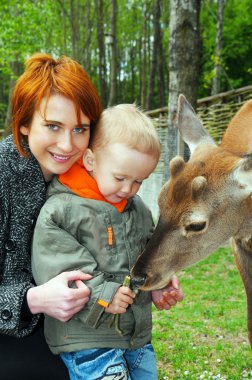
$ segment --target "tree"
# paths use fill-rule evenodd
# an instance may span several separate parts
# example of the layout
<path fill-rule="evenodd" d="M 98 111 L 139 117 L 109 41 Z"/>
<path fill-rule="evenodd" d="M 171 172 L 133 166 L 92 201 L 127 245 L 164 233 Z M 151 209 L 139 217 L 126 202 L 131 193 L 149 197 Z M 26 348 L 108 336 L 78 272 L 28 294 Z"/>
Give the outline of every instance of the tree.
<path fill-rule="evenodd" d="M 107 105 L 107 84 L 106 79 L 107 75 L 106 64 L 106 56 L 105 52 L 104 35 L 104 17 L 103 4 L 103 0 L 95 0 L 95 7 L 97 11 L 97 19 L 96 24 L 97 34 L 97 38 L 99 54 L 98 71 L 99 79 L 99 83 L 100 93 L 103 105 Z"/>
<path fill-rule="evenodd" d="M 122 0 L 116 2 L 115 43 L 112 49 L 105 46 L 105 33 L 111 33 L 111 0 L 19 0 L 1 0 L 0 13 L 1 22 L 0 35 L 0 123 L 2 127 L 5 121 L 10 89 L 20 70 L 14 70 L 17 60 L 22 72 L 25 59 L 34 53 L 40 51 L 49 53 L 56 57 L 66 55 L 77 59 L 84 67 L 92 79 L 102 97 L 104 107 L 108 104 L 109 91 L 111 85 L 116 96 L 112 102 L 136 102 L 146 109 L 159 108 L 168 102 L 168 89 L 174 100 L 178 96 L 173 94 L 173 88 L 177 89 L 177 83 L 168 86 L 168 81 L 173 81 L 174 65 L 169 68 L 169 61 L 174 62 L 174 49 L 170 51 L 167 47 L 170 39 L 169 27 L 170 13 L 170 2 L 166 0 Z M 251 63 L 252 49 L 251 41 L 252 37 L 252 0 L 227 0 L 223 20 L 223 44 L 221 58 L 221 84 L 220 91 L 246 86 L 252 82 L 252 67 Z M 201 22 L 202 50 L 200 66 L 200 81 L 198 97 L 205 97 L 211 94 L 215 56 L 216 36 L 216 17 L 218 10 L 218 0 L 203 0 L 201 8 Z M 195 51 L 189 51 L 193 34 L 189 22 L 182 27 L 179 23 L 175 34 L 178 35 L 182 28 L 188 35 L 183 46 L 178 45 L 180 54 L 189 65 L 185 69 L 179 71 L 180 75 L 192 65 L 197 68 L 194 63 Z M 181 0 L 176 2 L 181 11 L 189 5 L 199 8 L 200 1 Z M 191 81 L 187 84 L 186 89 L 195 88 L 194 72 Z M 185 79 L 178 77 L 179 83 Z M 109 75 L 110 67 L 113 73 Z M 194 16 L 199 13 L 196 9 Z M 116 58 L 111 60 L 113 54 Z"/>
<path fill-rule="evenodd" d="M 110 88 L 108 105 L 110 106 L 116 104 L 117 100 L 117 0 L 111 0 L 111 14 L 110 23 L 111 31 L 110 35 L 112 39 L 111 42 L 111 52 L 110 73 Z"/>
<path fill-rule="evenodd" d="M 141 104 L 143 108 L 146 108 L 147 88 L 147 79 L 146 81 L 147 75 L 147 30 L 148 10 L 148 4 L 145 2 L 143 5 L 144 22 L 143 25 L 143 35 L 141 39 L 140 52 L 141 60 Z"/>
<path fill-rule="evenodd" d="M 251 42 L 252 38 L 252 4 L 251 0 L 245 0 L 241 1 L 237 0 L 228 0 L 225 9 L 225 16 L 223 30 L 223 49 L 222 60 L 226 75 L 224 84 L 225 86 L 222 91 L 229 90 L 227 89 L 242 87 L 252 83 L 252 64 L 251 60 L 252 54 L 252 46 Z"/>
<path fill-rule="evenodd" d="M 33 2 L 18 2 L 14 0 L 1 0 L 0 14 L 1 20 L 0 50 L 1 84 L 2 90 L 2 99 L 6 102 L 4 108 L 1 103 L 1 108 L 4 112 L 4 116 L 1 114 L 1 120 L 4 125 L 5 135 L 10 134 L 10 100 L 12 89 L 17 78 L 23 70 L 23 62 L 29 53 L 42 50 L 46 46 L 45 37 L 45 31 L 49 24 L 46 27 L 44 22 L 47 9 L 46 4 L 39 3 L 34 7 Z M 49 14 L 47 19 L 50 20 Z"/>
<path fill-rule="evenodd" d="M 224 10 L 226 2 L 226 0 L 218 0 L 217 26 L 216 39 L 215 53 L 214 62 L 214 73 L 212 85 L 211 95 L 214 95 L 219 93 L 221 89 L 221 76 L 222 58 L 223 36 L 223 24 Z"/>
<path fill-rule="evenodd" d="M 150 73 L 149 78 L 149 82 L 147 100 L 146 108 L 150 110 L 152 105 L 153 99 L 154 89 L 154 85 L 156 74 L 158 67 L 158 63 L 162 57 L 159 57 L 159 53 L 162 52 L 162 47 L 161 30 L 160 26 L 161 10 L 161 0 L 156 0 L 155 4 L 154 5 L 154 34 L 153 39 L 152 56 Z M 162 76 L 162 71 L 161 74 Z"/>
<path fill-rule="evenodd" d="M 91 69 L 91 59 L 90 55 L 91 45 L 92 23 L 91 10 L 91 6 L 93 2 L 82 0 L 70 0 L 66 1 L 62 0 L 57 0 L 56 8 L 59 12 L 63 14 L 62 18 L 65 35 L 67 34 L 71 40 L 71 49 L 70 54 L 72 58 L 80 62 L 88 73 Z M 65 50 L 69 50 L 67 49 L 67 41 L 65 41 L 64 46 Z M 85 17 L 80 17 L 85 14 Z M 67 54 L 66 51 L 64 51 L 64 54 Z"/>
<path fill-rule="evenodd" d="M 170 5 L 170 23 L 169 28 L 170 32 L 169 51 L 170 55 L 169 66 L 169 90 L 168 113 L 168 133 L 167 150 L 165 156 L 165 164 L 167 168 L 171 159 L 177 154 L 184 154 L 184 147 L 179 136 L 177 129 L 173 128 L 176 117 L 178 96 L 181 92 L 186 96 L 190 103 L 194 106 L 196 105 L 199 70 L 200 46 L 199 21 L 200 5 L 200 0 L 171 0 Z M 164 181 L 168 180 L 168 172 L 164 172 Z"/>
<path fill-rule="evenodd" d="M 16 82 L 16 78 L 21 74 L 23 66 L 17 56 L 16 59 L 11 62 L 10 64 L 13 75 L 10 76 L 9 89 L 9 95 L 8 104 L 5 121 L 4 124 L 4 135 L 5 137 L 11 133 L 11 101 L 12 91 Z"/>
<path fill-rule="evenodd" d="M 252 40 L 252 20 L 251 16 L 252 8 L 252 4 L 251 0 L 229 0 L 225 2 L 223 22 L 223 41 L 221 59 L 221 92 L 232 89 L 246 86 L 252 82 L 252 67 L 251 63 L 252 49 L 252 44 L 247 42 Z M 216 0 L 203 0 L 201 10 L 201 32 L 203 41 L 202 48 L 200 81 L 199 86 L 199 97 L 209 96 L 211 93 L 214 72 L 213 68 L 214 66 L 216 46 L 216 24 L 218 9 L 218 4 Z"/>

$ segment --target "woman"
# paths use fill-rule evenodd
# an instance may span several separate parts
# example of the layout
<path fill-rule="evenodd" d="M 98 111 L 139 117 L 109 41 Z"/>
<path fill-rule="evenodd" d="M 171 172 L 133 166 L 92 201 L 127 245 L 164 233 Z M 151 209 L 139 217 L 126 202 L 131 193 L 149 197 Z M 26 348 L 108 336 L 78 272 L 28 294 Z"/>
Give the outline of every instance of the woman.
<path fill-rule="evenodd" d="M 12 98 L 12 122 L 13 136 L 8 137 L 0 143 L 0 171 L 1 175 L 0 186 L 0 338 L 1 378 L 5 380 L 68 380 L 68 374 L 60 358 L 50 353 L 43 336 L 43 313 L 65 322 L 84 307 L 89 295 L 89 291 L 84 282 L 91 276 L 76 270 L 61 274 L 41 286 L 35 286 L 31 273 L 30 248 L 34 225 L 40 210 L 45 201 L 47 185 L 53 175 L 65 173 L 82 155 L 89 143 L 89 138 L 102 109 L 98 94 L 88 75 L 78 63 L 66 57 L 55 60 L 48 54 L 36 54 L 27 61 L 24 74 L 17 81 Z M 183 295 L 176 278 L 174 278 L 172 291 L 157 291 L 153 297 L 156 305 L 162 309 L 168 309 L 182 299 Z M 76 285 L 76 290 L 67 285 L 73 280 Z M 57 253 L 57 242 L 55 242 L 55 256 Z"/>
<path fill-rule="evenodd" d="M 0 191 L 0 334 L 1 379 L 33 380 L 46 379 L 68 379 L 67 372 L 58 357 L 52 355 L 44 342 L 41 313 L 45 313 L 63 321 L 67 321 L 84 306 L 88 299 L 89 291 L 83 281 L 91 277 L 79 271 L 73 271 L 59 275 L 44 285 L 36 287 L 32 279 L 30 263 L 30 246 L 34 224 L 45 199 L 47 185 L 54 174 L 64 173 L 81 157 L 89 142 L 90 131 L 94 126 L 100 115 L 102 107 L 96 89 L 86 73 L 78 63 L 66 57 L 55 60 L 47 54 L 36 54 L 27 61 L 25 72 L 18 80 L 13 93 L 12 102 L 12 121 L 13 135 L 5 139 L 0 145 L 0 170 L 1 174 Z M 75 281 L 77 289 L 67 287 L 70 281 Z"/>

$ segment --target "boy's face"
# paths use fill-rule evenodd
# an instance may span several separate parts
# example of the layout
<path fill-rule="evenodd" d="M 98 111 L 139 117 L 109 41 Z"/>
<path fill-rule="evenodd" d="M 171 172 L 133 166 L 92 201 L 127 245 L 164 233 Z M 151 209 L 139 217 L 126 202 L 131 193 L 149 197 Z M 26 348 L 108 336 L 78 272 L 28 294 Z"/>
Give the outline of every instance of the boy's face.
<path fill-rule="evenodd" d="M 135 195 L 139 189 L 144 179 L 147 179 L 156 166 L 158 161 L 153 155 L 140 152 L 130 148 L 123 144 L 115 143 L 103 148 L 97 152 L 93 152 L 89 149 L 84 155 L 84 165 L 96 181 L 101 194 L 105 197 L 106 200 L 112 203 L 118 203 Z"/>

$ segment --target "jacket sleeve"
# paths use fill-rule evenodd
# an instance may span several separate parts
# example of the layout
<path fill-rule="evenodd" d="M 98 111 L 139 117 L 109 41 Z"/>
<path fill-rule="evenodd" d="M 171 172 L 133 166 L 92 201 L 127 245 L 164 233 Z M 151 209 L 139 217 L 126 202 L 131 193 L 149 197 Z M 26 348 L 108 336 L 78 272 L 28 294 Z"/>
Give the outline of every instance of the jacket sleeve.
<path fill-rule="evenodd" d="M 4 334 L 14 336 L 18 338 L 24 337 L 30 334 L 34 329 L 38 322 L 40 315 L 32 315 L 26 318 L 22 316 L 22 306 L 24 298 L 26 295 L 27 290 L 33 286 L 30 282 L 13 285 L 6 286 L 0 285 L 0 316 L 1 314 L 0 323 L 0 334 Z"/>
<path fill-rule="evenodd" d="M 34 329 L 38 322 L 40 315 L 31 315 L 25 318 L 22 314 L 22 307 L 27 290 L 33 286 L 31 273 L 24 274 L 26 273 L 21 273 L 24 265 L 17 250 L 12 251 L 12 240 L 9 239 L 9 211 L 12 209 L 9 201 L 8 193 L 4 184 L 4 178 L 2 178 L 0 185 L 0 334 L 4 334 L 20 338 L 29 335 Z M 12 262 L 10 259 L 12 254 Z M 24 275 L 20 277 L 20 273 Z"/>
<path fill-rule="evenodd" d="M 100 272 L 97 268 L 97 264 L 92 254 L 84 245 L 80 244 L 76 237 L 77 233 L 73 234 L 74 229 L 69 226 L 69 220 L 67 217 L 70 205 L 64 202 L 58 197 L 51 197 L 43 207 L 38 218 L 34 233 L 32 245 L 32 270 L 35 281 L 39 285 L 46 282 L 62 272 L 79 269 L 86 273 L 92 274 L 93 278 L 85 283 L 89 288 L 91 292 L 90 300 L 80 312 L 74 317 L 88 324 L 92 327 L 95 327 L 104 310 L 104 307 L 96 307 L 96 305 L 102 306 L 97 302 L 101 299 L 109 303 L 112 299 L 116 291 L 121 284 L 113 280 L 114 276 L 104 272 Z M 79 221 L 77 214 L 74 223 L 77 230 Z M 74 283 L 69 286 L 75 287 Z"/>

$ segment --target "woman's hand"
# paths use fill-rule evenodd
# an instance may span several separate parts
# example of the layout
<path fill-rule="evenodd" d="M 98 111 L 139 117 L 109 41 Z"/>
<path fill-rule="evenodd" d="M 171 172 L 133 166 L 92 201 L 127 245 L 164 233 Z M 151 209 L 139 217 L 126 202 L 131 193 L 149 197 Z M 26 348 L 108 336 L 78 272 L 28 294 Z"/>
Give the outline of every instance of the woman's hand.
<path fill-rule="evenodd" d="M 178 302 L 183 300 L 183 292 L 181 288 L 180 287 L 179 281 L 176 275 L 174 275 L 171 280 L 164 289 L 156 290 L 152 291 L 152 300 L 155 305 L 159 310 L 163 310 L 164 309 L 168 310 L 173 306 L 175 306 Z"/>
<path fill-rule="evenodd" d="M 92 276 L 77 270 L 77 271 L 64 272 L 55 277 L 44 284 L 36 287 L 30 288 L 27 293 L 27 299 L 28 305 L 32 314 L 42 313 L 46 314 L 63 322 L 67 321 L 73 317 L 73 315 L 81 310 L 89 300 L 90 290 L 83 282 L 92 278 Z M 69 288 L 69 281 L 74 281 L 77 288 Z"/>
<path fill-rule="evenodd" d="M 128 305 L 133 303 L 134 302 L 135 294 L 131 289 L 125 286 L 121 286 L 117 291 L 112 301 L 109 306 L 105 309 L 105 312 L 113 314 L 120 314 L 125 313 L 128 306 Z"/>

